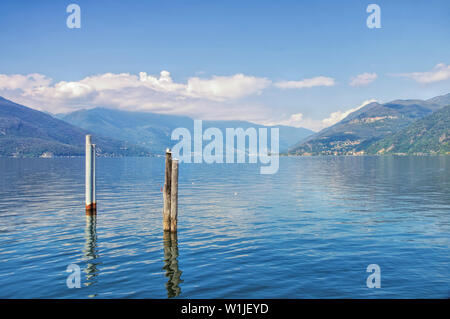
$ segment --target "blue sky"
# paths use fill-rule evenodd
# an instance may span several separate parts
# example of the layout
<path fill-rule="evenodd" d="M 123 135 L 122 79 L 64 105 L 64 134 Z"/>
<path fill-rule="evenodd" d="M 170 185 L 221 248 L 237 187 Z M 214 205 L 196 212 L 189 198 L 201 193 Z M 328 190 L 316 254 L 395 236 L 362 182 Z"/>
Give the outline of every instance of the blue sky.
<path fill-rule="evenodd" d="M 384 102 L 399 98 L 429 98 L 450 91 L 450 1 L 156 1 L 50 1 L 0 1 L 0 37 L 2 44 L 0 57 L 0 95 L 39 109 L 56 113 L 97 106 L 144 110 L 189 115 L 197 118 L 222 119 L 244 119 L 268 124 L 281 123 L 320 129 L 335 111 L 335 118 L 371 99 Z M 68 29 L 66 7 L 73 2 L 81 7 L 81 29 Z M 368 29 L 366 8 L 372 2 L 381 7 L 381 29 Z M 120 85 L 101 74 L 130 74 L 120 77 Z M 361 84 L 350 85 L 351 80 L 363 74 L 371 80 L 353 82 Z M 289 88 L 280 84 L 289 81 L 301 82 Z M 139 72 L 144 72 L 151 77 L 145 84 Z M 31 74 L 38 74 L 45 78 L 25 77 Z M 160 76 L 160 71 L 169 71 L 169 75 Z"/>

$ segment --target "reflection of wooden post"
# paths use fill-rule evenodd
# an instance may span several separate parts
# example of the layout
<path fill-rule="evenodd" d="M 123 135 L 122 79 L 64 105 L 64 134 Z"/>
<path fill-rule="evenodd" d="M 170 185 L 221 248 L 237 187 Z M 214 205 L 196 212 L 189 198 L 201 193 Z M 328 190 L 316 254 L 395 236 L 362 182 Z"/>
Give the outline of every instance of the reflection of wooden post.
<path fill-rule="evenodd" d="M 177 232 L 177 226 L 178 204 L 178 167 L 179 167 L 177 158 L 172 160 L 171 183 L 171 211 L 170 218 L 171 222 L 170 231 L 173 232 Z"/>
<path fill-rule="evenodd" d="M 91 142 L 91 135 L 86 135 L 85 165 L 85 193 L 86 215 L 96 215 L 95 182 L 95 146 Z"/>
<path fill-rule="evenodd" d="M 169 298 L 176 297 L 181 293 L 181 289 L 179 285 L 182 281 L 181 278 L 182 272 L 179 268 L 178 260 L 177 259 L 179 254 L 178 247 L 177 234 L 175 233 L 164 232 L 163 236 L 164 252 L 164 265 L 163 269 L 165 269 L 168 280 L 166 284 L 167 293 Z"/>
<path fill-rule="evenodd" d="M 170 231 L 170 225 L 171 203 L 171 181 L 172 159 L 172 155 L 170 149 L 166 149 L 165 170 L 165 182 L 163 192 L 163 199 L 164 203 L 163 210 L 163 231 Z"/>

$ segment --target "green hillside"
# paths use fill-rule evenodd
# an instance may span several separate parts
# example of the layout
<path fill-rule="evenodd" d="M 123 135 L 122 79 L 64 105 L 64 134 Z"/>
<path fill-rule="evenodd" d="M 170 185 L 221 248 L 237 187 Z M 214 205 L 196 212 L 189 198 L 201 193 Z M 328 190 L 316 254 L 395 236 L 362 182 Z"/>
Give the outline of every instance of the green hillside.
<path fill-rule="evenodd" d="M 0 156 L 32 157 L 47 156 L 77 156 L 84 155 L 85 149 L 85 137 L 90 131 L 84 130 L 44 113 L 13 102 L 0 97 Z M 151 155 L 148 151 L 140 147 L 127 143 L 99 135 L 93 134 L 93 140 L 97 146 L 97 153 L 101 156 L 130 156 Z"/>
<path fill-rule="evenodd" d="M 300 155 L 362 155 L 366 153 L 369 146 L 385 138 L 403 130 L 413 123 L 427 116 L 440 109 L 446 105 L 450 104 L 450 94 L 449 94 L 426 100 L 397 100 L 383 104 L 375 103 L 371 103 L 352 113 L 342 120 L 334 125 L 323 130 L 301 141 L 289 150 L 289 154 Z"/>
<path fill-rule="evenodd" d="M 415 122 L 406 128 L 392 135 L 386 137 L 374 143 L 367 148 L 366 153 L 369 154 L 450 154 L 450 105 L 437 111 L 426 117 Z"/>

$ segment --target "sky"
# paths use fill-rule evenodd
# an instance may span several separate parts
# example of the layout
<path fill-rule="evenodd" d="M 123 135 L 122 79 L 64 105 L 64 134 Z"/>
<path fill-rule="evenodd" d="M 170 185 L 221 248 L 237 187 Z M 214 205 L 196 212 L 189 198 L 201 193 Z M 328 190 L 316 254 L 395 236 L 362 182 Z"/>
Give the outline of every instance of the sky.
<path fill-rule="evenodd" d="M 323 1 L 263 1 L 240 0 L 206 1 L 120 1 L 50 0 L 46 1 L 2 0 L 0 4 L 0 96 L 36 109 L 56 114 L 100 106 L 121 109 L 186 115 L 199 119 L 245 120 L 267 125 L 282 124 L 308 128 L 316 131 L 333 124 L 369 101 L 387 102 L 396 99 L 425 99 L 450 92 L 450 1 L 400 1 Z M 65 9 L 72 3 L 80 6 L 81 28 L 68 28 L 66 19 L 72 14 Z M 373 12 L 366 11 L 369 4 L 377 4 L 380 9 L 381 28 L 368 28 L 366 20 Z"/>

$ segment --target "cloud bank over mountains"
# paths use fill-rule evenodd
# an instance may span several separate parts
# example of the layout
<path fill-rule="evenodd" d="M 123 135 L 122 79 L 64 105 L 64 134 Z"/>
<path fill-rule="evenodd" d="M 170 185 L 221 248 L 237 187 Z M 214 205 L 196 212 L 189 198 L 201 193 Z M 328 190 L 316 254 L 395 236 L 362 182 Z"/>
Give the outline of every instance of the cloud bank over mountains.
<path fill-rule="evenodd" d="M 309 88 L 317 86 L 334 86 L 334 79 L 329 77 L 318 77 L 296 81 L 287 81 L 272 83 L 272 81 L 266 78 L 245 75 L 241 73 L 229 76 L 213 76 L 209 78 L 189 77 L 186 83 L 178 83 L 173 81 L 170 72 L 163 70 L 158 77 L 149 75 L 145 72 L 141 72 L 137 75 L 126 73 L 115 74 L 111 73 L 100 74 L 86 77 L 82 80 L 73 82 L 61 81 L 51 85 L 52 79 L 40 74 L 22 75 L 18 74 L 10 75 L 0 74 L 0 90 L 22 90 L 22 96 L 43 100 L 50 104 L 54 109 L 70 107 L 71 104 L 79 104 L 88 100 L 94 104 L 118 93 L 125 93 L 124 100 L 121 106 L 127 107 L 126 98 L 131 96 L 135 98 L 142 97 L 141 105 L 148 105 L 144 108 L 152 109 L 153 105 L 149 100 L 156 100 L 159 106 L 161 102 L 158 98 L 162 95 L 170 100 L 202 99 L 220 102 L 237 99 L 256 94 L 261 94 L 263 90 L 271 86 L 282 88 Z"/>
<path fill-rule="evenodd" d="M 317 130 L 334 124 L 372 100 L 364 102 L 360 107 L 344 110 L 339 110 L 320 120 L 306 117 L 300 112 L 283 112 L 266 102 L 265 96 L 259 99 L 251 99 L 269 90 L 277 90 L 284 92 L 295 90 L 308 90 L 315 87 L 323 87 L 323 90 L 339 84 L 333 77 L 319 76 L 297 80 L 273 81 L 265 77 L 252 76 L 241 73 L 225 76 L 200 77 L 196 76 L 190 77 L 184 82 L 175 82 L 169 71 L 164 70 L 158 75 L 152 75 L 142 72 L 138 74 L 122 73 L 107 73 L 88 76 L 78 81 L 62 81 L 56 82 L 44 75 L 36 73 L 24 75 L 20 74 L 0 74 L 0 95 L 36 109 L 53 113 L 63 113 L 97 107 L 107 107 L 133 111 L 144 111 L 160 113 L 185 115 L 201 119 L 244 120 L 267 125 L 280 124 Z M 426 84 L 450 79 L 450 66 L 440 62 L 431 71 L 394 74 L 388 74 L 395 77 L 403 77 L 412 79 L 420 83 Z M 377 73 L 363 73 L 351 78 L 348 86 L 353 87 L 367 86 L 378 78 Z"/>
<path fill-rule="evenodd" d="M 85 108 L 86 109 L 103 106 L 126 110 L 143 111 L 185 115 L 205 119 L 222 119 L 245 120 L 261 123 L 273 118 L 277 111 L 261 102 L 246 100 L 247 97 L 261 95 L 266 89 L 305 89 L 321 86 L 334 86 L 336 81 L 332 78 L 322 76 L 295 81 L 286 81 L 274 82 L 267 78 L 251 76 L 240 73 L 228 76 L 220 76 L 214 75 L 208 78 L 202 78 L 197 76 L 188 78 L 185 83 L 174 81 L 169 71 L 164 70 L 157 76 L 141 72 L 137 75 L 128 73 L 107 73 L 88 76 L 78 81 L 60 81 L 55 83 L 51 78 L 41 74 L 32 74 L 24 75 L 16 74 L 10 75 L 0 74 L 0 95 L 43 111 L 54 113 L 63 113 Z M 294 114 L 286 119 L 277 119 L 278 123 L 289 123 L 295 126 L 300 126 L 306 120 Z"/>

